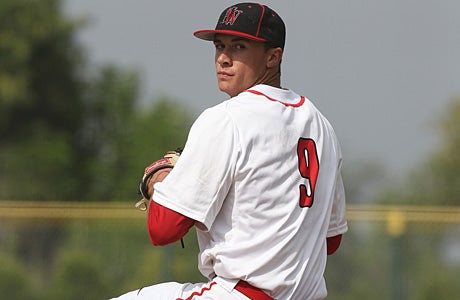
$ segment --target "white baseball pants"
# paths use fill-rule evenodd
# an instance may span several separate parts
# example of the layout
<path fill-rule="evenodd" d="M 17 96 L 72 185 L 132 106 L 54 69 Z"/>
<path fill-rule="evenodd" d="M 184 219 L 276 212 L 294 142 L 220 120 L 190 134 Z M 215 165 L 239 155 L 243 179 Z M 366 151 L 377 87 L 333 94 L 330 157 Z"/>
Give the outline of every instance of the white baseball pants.
<path fill-rule="evenodd" d="M 195 283 L 197 284 L 188 283 L 182 284 L 175 282 L 162 283 L 132 291 L 111 300 L 191 300 L 252 300 L 234 288 L 235 284 L 223 279 L 217 277 L 208 283 Z"/>

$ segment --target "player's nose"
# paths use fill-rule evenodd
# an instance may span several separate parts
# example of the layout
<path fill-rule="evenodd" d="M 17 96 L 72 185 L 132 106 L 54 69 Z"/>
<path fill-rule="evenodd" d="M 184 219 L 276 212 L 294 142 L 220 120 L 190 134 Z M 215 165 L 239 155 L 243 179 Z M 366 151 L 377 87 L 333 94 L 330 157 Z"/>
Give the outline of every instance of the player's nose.
<path fill-rule="evenodd" d="M 224 51 L 223 51 L 218 54 L 217 55 L 216 60 L 217 64 L 218 64 L 223 67 L 227 67 L 231 65 L 231 59 L 229 55 Z"/>

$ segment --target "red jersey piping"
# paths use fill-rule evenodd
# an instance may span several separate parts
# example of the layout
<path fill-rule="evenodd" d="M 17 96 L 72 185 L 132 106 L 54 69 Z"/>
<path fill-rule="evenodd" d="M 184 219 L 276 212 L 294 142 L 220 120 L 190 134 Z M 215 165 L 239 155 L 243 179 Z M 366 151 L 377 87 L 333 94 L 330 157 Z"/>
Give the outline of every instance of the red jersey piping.
<path fill-rule="evenodd" d="M 213 281 L 208 285 L 210 286 L 204 287 L 200 290 L 202 291 L 197 292 L 199 291 L 194 292 L 188 297 L 186 299 L 180 298 L 175 299 L 177 300 L 190 300 L 194 298 L 192 297 L 198 296 L 202 296 L 204 293 L 205 292 L 210 290 L 212 286 L 216 284 L 216 283 L 217 282 Z"/>
<path fill-rule="evenodd" d="M 261 92 L 256 90 L 248 90 L 246 91 L 257 95 L 263 96 L 269 100 L 273 101 L 278 102 L 286 106 L 299 107 L 303 105 L 305 101 L 305 97 L 304 96 L 300 96 L 300 101 L 297 103 L 289 103 L 283 102 L 277 99 L 272 98 Z"/>

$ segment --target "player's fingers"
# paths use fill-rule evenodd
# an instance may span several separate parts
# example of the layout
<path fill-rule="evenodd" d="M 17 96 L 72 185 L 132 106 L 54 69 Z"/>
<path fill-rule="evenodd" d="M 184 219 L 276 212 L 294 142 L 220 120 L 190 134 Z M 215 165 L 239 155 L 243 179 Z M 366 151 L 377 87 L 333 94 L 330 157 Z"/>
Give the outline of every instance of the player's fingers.
<path fill-rule="evenodd" d="M 166 168 L 158 171 L 154 174 L 151 177 L 148 182 L 148 192 L 149 200 L 150 200 L 153 194 L 154 190 L 154 185 L 155 183 L 163 181 L 170 172 L 173 169 L 171 168 Z"/>

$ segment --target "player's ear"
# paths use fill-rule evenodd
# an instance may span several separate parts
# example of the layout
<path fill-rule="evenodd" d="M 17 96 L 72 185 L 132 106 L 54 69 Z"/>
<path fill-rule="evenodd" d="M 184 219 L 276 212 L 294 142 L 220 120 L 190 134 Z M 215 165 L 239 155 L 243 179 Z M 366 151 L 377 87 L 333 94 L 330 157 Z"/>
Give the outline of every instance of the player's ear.
<path fill-rule="evenodd" d="M 267 50 L 267 68 L 273 68 L 279 66 L 281 63 L 283 52 L 282 48 L 278 47 L 276 48 L 271 48 Z"/>

